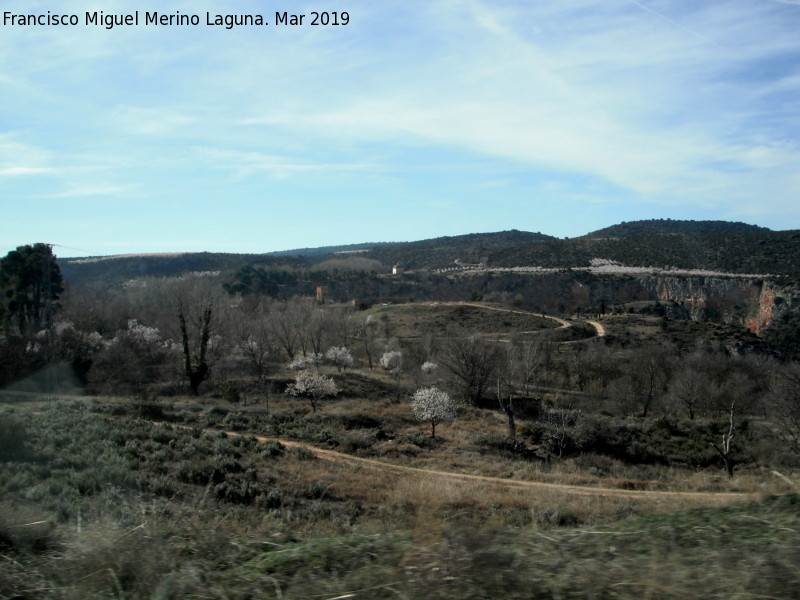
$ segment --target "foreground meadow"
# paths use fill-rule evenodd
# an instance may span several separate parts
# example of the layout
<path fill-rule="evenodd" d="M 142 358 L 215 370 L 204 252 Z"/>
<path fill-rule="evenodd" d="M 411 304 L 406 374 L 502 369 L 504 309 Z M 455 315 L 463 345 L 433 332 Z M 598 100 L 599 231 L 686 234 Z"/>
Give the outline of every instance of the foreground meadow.
<path fill-rule="evenodd" d="M 628 465 L 598 456 L 548 462 L 507 451 L 487 431 L 498 429 L 499 413 L 465 407 L 456 423 L 444 427 L 436 440 L 412 417 L 407 402 L 389 396 L 375 400 L 343 399 L 327 403 L 315 414 L 302 401 L 278 396 L 270 405 L 238 407 L 186 399 L 152 402 L 99 399 L 7 404 L 1 411 L 0 596 L 42 598 L 720 598 L 794 598 L 800 583 L 800 501 L 796 482 L 753 467 L 730 481 L 718 471 Z"/>

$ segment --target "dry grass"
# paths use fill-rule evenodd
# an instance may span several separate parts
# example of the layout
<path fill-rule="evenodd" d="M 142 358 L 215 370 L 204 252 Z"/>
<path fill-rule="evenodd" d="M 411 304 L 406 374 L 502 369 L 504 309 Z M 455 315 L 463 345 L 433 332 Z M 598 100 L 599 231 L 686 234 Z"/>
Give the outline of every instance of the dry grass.
<path fill-rule="evenodd" d="M 574 459 L 551 465 L 506 457 L 480 450 L 474 438 L 497 418 L 469 409 L 441 442 L 417 445 L 418 455 L 395 453 L 389 465 L 374 446 L 361 458 L 323 449 L 315 455 L 300 444 L 283 448 L 252 440 L 261 415 L 257 406 L 249 410 L 251 430 L 227 436 L 174 425 L 155 425 L 136 417 L 94 413 L 85 406 L 67 405 L 27 416 L 31 428 L 53 444 L 40 447 L 36 463 L 10 462 L 2 467 L 19 485 L 8 487 L 9 503 L 0 509 L 0 533 L 9 545 L 0 554 L 0 596 L 71 599 L 220 597 L 319 598 L 470 598 L 671 597 L 735 597 L 765 588 L 775 598 L 795 584 L 790 566 L 798 555 L 794 532 L 800 527 L 790 498 L 776 508 L 764 503 L 749 508 L 741 502 L 696 514 L 681 512 L 697 505 L 728 505 L 734 497 L 720 494 L 673 494 L 625 488 L 620 477 L 599 477 Z M 211 477 L 191 482 L 178 476 L 177 461 L 199 473 L 210 464 L 230 464 L 227 481 L 253 480 L 278 499 L 276 503 L 237 503 L 214 495 Z M 418 425 L 403 415 L 408 407 L 383 398 L 375 406 L 396 429 L 395 434 L 418 442 Z M 369 404 L 344 399 L 301 419 L 317 425 L 368 411 Z M 657 483 L 671 491 L 708 485 L 709 473 L 689 474 L 675 470 L 662 473 Z M 294 418 L 303 405 L 291 401 L 272 403 L 276 414 Z M 44 536 L 19 526 L 34 520 L 48 523 Z M 742 487 L 756 486 L 760 472 L 742 474 Z M 450 464 L 449 472 L 433 473 L 419 467 Z M 34 474 L 45 479 L 31 489 L 23 485 Z M 770 474 L 776 486 L 792 487 L 789 482 Z M 42 508 L 20 509 L 34 499 Z M 81 493 L 66 493 L 81 481 Z M 125 463 L 134 474 L 120 472 Z M 756 573 L 767 573 L 777 584 Z"/>

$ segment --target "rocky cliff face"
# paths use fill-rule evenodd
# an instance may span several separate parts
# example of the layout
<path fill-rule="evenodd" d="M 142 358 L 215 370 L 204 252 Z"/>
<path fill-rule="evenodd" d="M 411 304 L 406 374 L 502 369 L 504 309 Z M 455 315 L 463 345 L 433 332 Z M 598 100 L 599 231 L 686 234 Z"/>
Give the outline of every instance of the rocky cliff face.
<path fill-rule="evenodd" d="M 782 299 L 776 293 L 775 286 L 765 281 L 755 307 L 755 314 L 746 318 L 744 324 L 747 329 L 753 333 L 760 334 L 772 322 L 776 315 L 778 306 L 776 304 L 776 300 L 781 300 L 777 304 L 783 304 Z"/>
<path fill-rule="evenodd" d="M 762 280 L 724 277 L 684 277 L 662 276 L 643 279 L 642 283 L 659 302 L 676 303 L 686 311 L 692 320 L 705 320 L 744 324 L 746 318 L 756 310 L 765 284 Z"/>
<path fill-rule="evenodd" d="M 567 270 L 540 274 L 484 273 L 477 275 L 437 275 L 395 278 L 376 278 L 367 282 L 328 283 L 329 297 L 336 302 L 355 298 L 371 298 L 381 302 L 393 297 L 399 301 L 418 300 L 470 300 L 483 299 L 516 304 L 522 308 L 554 312 L 571 310 L 576 307 L 586 312 L 623 309 L 625 304 L 646 301 L 659 301 L 664 315 L 670 318 L 720 322 L 744 326 L 754 334 L 763 334 L 772 324 L 800 314 L 800 287 L 782 286 L 771 280 L 741 277 L 659 274 L 623 275 L 597 274 Z"/>
<path fill-rule="evenodd" d="M 555 310 L 558 305 L 564 308 L 580 307 L 584 310 L 598 310 L 598 306 L 615 307 L 632 302 L 648 300 L 661 302 L 666 316 L 671 318 L 722 322 L 741 325 L 756 334 L 761 334 L 772 323 L 790 314 L 800 312 L 800 290 L 792 286 L 781 286 L 772 281 L 756 278 L 715 276 L 657 275 L 592 275 L 580 272 L 563 272 L 538 275 L 517 275 L 507 274 L 460 278 L 451 281 L 454 296 L 459 297 L 466 293 L 496 294 L 502 291 L 520 297 L 523 307 Z"/>
<path fill-rule="evenodd" d="M 769 282 L 764 282 L 762 290 L 753 312 L 745 321 L 745 326 L 752 332 L 758 334 L 764 333 L 771 326 L 790 319 L 796 319 L 800 312 L 800 288 L 795 285 L 782 286 Z"/>
<path fill-rule="evenodd" d="M 665 309 L 668 316 L 704 321 L 716 321 L 742 325 L 752 333 L 759 335 L 768 330 L 770 326 L 800 314 L 800 287 L 789 285 L 781 285 L 773 281 L 754 278 L 714 277 L 686 277 L 663 276 L 640 278 L 640 283 L 651 299 L 656 299 L 667 305 Z"/>
<path fill-rule="evenodd" d="M 692 319 L 719 321 L 743 325 L 751 332 L 759 335 L 763 333 L 772 325 L 800 312 L 800 290 L 795 286 L 778 284 L 770 280 L 707 277 L 703 278 L 659 278 L 652 289 L 662 301 L 676 302 L 687 308 Z"/>

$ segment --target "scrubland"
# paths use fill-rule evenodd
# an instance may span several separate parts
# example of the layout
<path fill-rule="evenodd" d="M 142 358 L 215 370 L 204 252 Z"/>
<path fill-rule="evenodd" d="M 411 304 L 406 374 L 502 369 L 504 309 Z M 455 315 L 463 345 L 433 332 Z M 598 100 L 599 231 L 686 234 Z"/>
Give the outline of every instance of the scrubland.
<path fill-rule="evenodd" d="M 391 396 L 329 400 L 314 415 L 303 401 L 277 395 L 269 405 L 232 406 L 217 400 L 180 397 L 157 401 L 105 398 L 10 403 L 0 413 L 3 434 L 0 495 L 0 592 L 4 597 L 63 598 L 769 598 L 796 598 L 800 555 L 800 484 L 790 475 L 780 478 L 758 464 L 746 467 L 731 481 L 718 469 L 701 470 L 657 465 L 626 465 L 623 461 L 585 454 L 559 460 L 544 460 L 504 445 L 491 432 L 502 431 L 501 413 L 468 407 L 434 439 L 413 418 L 406 400 Z"/>

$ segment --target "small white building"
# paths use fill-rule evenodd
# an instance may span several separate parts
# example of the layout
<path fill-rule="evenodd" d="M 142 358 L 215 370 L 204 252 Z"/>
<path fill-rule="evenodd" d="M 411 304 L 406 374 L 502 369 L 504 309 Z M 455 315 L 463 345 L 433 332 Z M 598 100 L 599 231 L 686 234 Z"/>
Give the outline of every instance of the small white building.
<path fill-rule="evenodd" d="M 397 264 L 392 267 L 392 274 L 395 275 L 403 275 L 405 271 L 404 267 L 403 267 L 398 264 Z"/>

